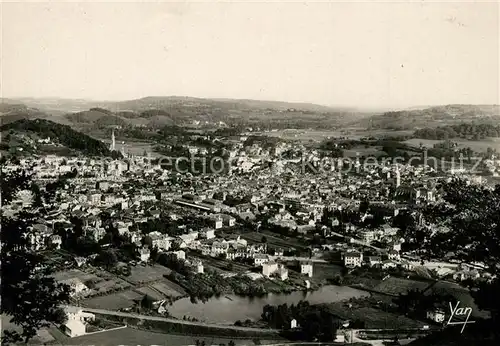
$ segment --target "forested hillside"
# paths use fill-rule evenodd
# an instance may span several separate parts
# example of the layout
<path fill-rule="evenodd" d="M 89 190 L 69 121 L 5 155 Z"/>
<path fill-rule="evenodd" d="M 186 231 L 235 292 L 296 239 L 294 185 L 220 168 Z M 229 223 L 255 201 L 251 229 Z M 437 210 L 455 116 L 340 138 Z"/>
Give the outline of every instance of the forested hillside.
<path fill-rule="evenodd" d="M 33 132 L 44 138 L 50 137 L 54 141 L 71 149 L 77 150 L 89 156 L 111 156 L 112 154 L 106 144 L 85 134 L 74 130 L 69 126 L 60 124 L 44 119 L 36 119 L 32 120 L 28 119 L 21 119 L 8 124 L 2 125 L 0 128 L 1 131 L 7 131 L 12 130 L 22 132 Z"/>

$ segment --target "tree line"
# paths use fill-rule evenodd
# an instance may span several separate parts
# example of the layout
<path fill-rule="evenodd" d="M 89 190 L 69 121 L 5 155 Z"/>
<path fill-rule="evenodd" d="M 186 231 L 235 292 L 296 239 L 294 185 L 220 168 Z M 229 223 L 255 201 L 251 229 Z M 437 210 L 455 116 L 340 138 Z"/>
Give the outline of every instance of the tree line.
<path fill-rule="evenodd" d="M 86 155 L 91 156 L 108 156 L 117 155 L 117 153 L 112 153 L 106 144 L 100 141 L 78 131 L 73 130 L 70 126 L 66 125 L 58 124 L 52 121 L 43 119 L 36 119 L 32 120 L 28 119 L 23 119 L 4 125 L 0 127 L 0 131 L 12 130 L 33 132 L 44 138 L 50 137 L 52 139 L 57 139 L 58 142 L 68 148 L 77 150 Z"/>
<path fill-rule="evenodd" d="M 419 138 L 433 140 L 464 139 L 480 140 L 489 137 L 495 138 L 500 137 L 500 126 L 488 124 L 460 123 L 462 124 L 444 126 L 433 128 L 425 128 L 414 131 L 414 138 Z"/>

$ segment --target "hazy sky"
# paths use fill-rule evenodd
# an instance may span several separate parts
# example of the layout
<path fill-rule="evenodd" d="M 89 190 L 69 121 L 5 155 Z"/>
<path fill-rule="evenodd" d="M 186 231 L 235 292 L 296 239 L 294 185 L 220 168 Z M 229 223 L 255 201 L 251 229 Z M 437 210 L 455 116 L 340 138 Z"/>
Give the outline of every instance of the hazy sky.
<path fill-rule="evenodd" d="M 254 1 L 223 3 L 150 2 L 120 3 L 1 3 L 2 53 L 2 93 L 5 98 L 22 96 L 109 99 L 127 99 L 151 96 L 184 95 L 188 96 L 266 99 L 364 107 L 399 107 L 453 103 L 499 104 L 499 3 L 421 2 L 390 3 L 294 2 L 267 3 Z"/>

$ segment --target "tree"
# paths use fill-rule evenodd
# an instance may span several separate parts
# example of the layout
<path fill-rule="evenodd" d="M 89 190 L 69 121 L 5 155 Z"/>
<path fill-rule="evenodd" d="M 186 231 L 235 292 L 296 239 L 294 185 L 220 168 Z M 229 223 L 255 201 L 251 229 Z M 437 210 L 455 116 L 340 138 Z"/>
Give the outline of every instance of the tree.
<path fill-rule="evenodd" d="M 369 201 L 365 200 L 361 201 L 359 208 L 359 212 L 362 213 L 362 214 L 367 212 L 369 207 Z"/>
<path fill-rule="evenodd" d="M 150 257 L 151 261 L 156 262 L 158 261 L 160 254 L 159 255 L 159 250 L 157 246 L 155 246 L 151 248 L 150 253 Z"/>
<path fill-rule="evenodd" d="M 69 286 L 58 283 L 49 275 L 54 272 L 54 268 L 48 264 L 45 258 L 34 250 L 30 241 L 33 223 L 45 218 L 45 211 L 39 206 L 30 206 L 10 216 L 4 214 L 18 191 L 29 188 L 31 181 L 31 176 L 24 171 L 18 170 L 6 172 L 2 168 L 4 161 L 0 164 L 2 205 L 0 214 L 2 219 L 1 232 L 2 245 L 1 250 L 2 277 L 1 284 L 2 303 L 0 307 L 0 312 L 11 317 L 10 321 L 21 328 L 21 332 L 5 330 L 2 340 L 3 345 L 22 341 L 26 343 L 35 336 L 39 329 L 48 326 L 52 323 L 61 324 L 65 322 L 66 315 L 60 305 L 69 302 Z"/>
<path fill-rule="evenodd" d="M 475 300 L 479 307 L 490 311 L 493 322 L 498 323 L 500 316 L 500 300 L 495 298 L 500 288 L 500 268 L 498 264 L 500 260 L 500 188 L 499 184 L 494 190 L 479 186 L 468 186 L 462 181 L 457 179 L 442 186 L 444 193 L 443 198 L 445 203 L 430 207 L 425 210 L 425 218 L 434 223 L 448 226 L 451 230 L 453 237 L 448 233 L 437 233 L 431 237 L 426 247 L 431 255 L 442 255 L 451 251 L 461 260 L 468 262 L 481 262 L 485 264 L 488 272 L 495 278 L 487 283 L 481 284 L 477 292 L 473 293 Z M 493 329 L 492 333 L 498 333 L 498 329 Z"/>
<path fill-rule="evenodd" d="M 110 269 L 117 265 L 118 259 L 116 254 L 113 250 L 109 249 L 110 250 L 105 250 L 100 253 L 96 259 L 97 261 L 103 265 L 108 269 Z"/>

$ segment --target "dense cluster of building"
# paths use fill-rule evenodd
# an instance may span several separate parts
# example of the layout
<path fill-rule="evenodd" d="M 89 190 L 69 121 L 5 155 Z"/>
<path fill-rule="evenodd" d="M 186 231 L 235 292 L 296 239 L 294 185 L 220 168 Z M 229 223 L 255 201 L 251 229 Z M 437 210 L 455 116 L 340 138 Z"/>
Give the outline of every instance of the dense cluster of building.
<path fill-rule="evenodd" d="M 328 241 L 310 247 L 315 257 L 332 250 L 341 250 L 343 264 L 349 268 L 367 266 L 385 269 L 400 267 L 409 271 L 421 263 L 419 256 L 402 256 L 402 244 L 412 240 L 401 234 L 393 224 L 394 218 L 412 206 L 440 203 L 440 191 L 436 187 L 438 181 L 452 179 L 451 175 L 437 174 L 431 167 L 386 163 L 363 164 L 348 172 L 333 169 L 314 172 L 297 169 L 305 165 L 301 161 L 305 156 L 312 163 L 322 158 L 318 150 L 288 143 L 279 143 L 269 148 L 255 143 L 244 147 L 245 138 L 233 139 L 228 157 L 233 158 L 231 169 L 221 174 L 196 175 L 165 169 L 158 160 L 148 156 L 128 156 L 119 160 L 100 158 L 45 156 L 21 159 L 19 164 L 5 167 L 6 171 L 21 168 L 31 171 L 35 181 L 43 185 L 56 180 L 68 173 L 75 172 L 76 176 L 63 180 L 63 187 L 56 192 L 57 204 L 51 205 L 49 214 L 33 226 L 30 240 L 34 249 L 59 248 L 64 245 L 60 234 L 55 229 L 72 231 L 72 217 L 82 220 L 84 235 L 100 243 L 108 232 L 102 220 L 102 213 L 109 215 L 118 233 L 137 246 L 137 261 L 148 262 L 153 250 L 170 253 L 180 260 L 186 261 L 195 273 L 204 273 L 203 262 L 188 256 L 189 251 L 233 261 L 244 258 L 261 267 L 263 276 L 286 280 L 290 272 L 280 260 L 288 249 L 276 248 L 270 249 L 265 242 L 249 242 L 241 237 L 242 223 L 250 224 L 257 231 L 264 223 L 268 229 L 274 227 L 293 236 L 331 238 L 341 236 L 346 240 L 339 243 Z M 33 202 L 34 194 L 29 190 L 20 191 L 5 213 L 13 213 Z M 457 280 L 478 279 L 483 274 L 476 268 L 459 267 L 454 270 L 453 278 Z M 176 225 L 175 232 L 144 229 L 141 225 L 155 220 L 170 221 Z M 300 261 L 300 272 L 305 278 L 313 276 L 313 264 L 305 258 Z M 419 226 L 439 231 L 441 226 L 428 224 L 412 209 Z M 77 294 L 85 291 L 86 287 L 80 282 L 68 282 Z M 189 149 L 193 154 L 204 155 L 204 148 L 193 147 Z M 233 236 L 218 236 L 218 230 L 230 231 Z M 192 218 L 201 220 L 195 225 L 183 221 Z M 364 253 L 366 248 L 377 250 L 377 255 Z M 367 226 L 374 217 L 379 219 L 375 226 Z M 86 262 L 87 258 L 77 258 L 78 266 Z M 479 182 L 472 175 L 468 180 L 472 184 Z M 346 221 L 345 214 L 355 221 Z"/>

